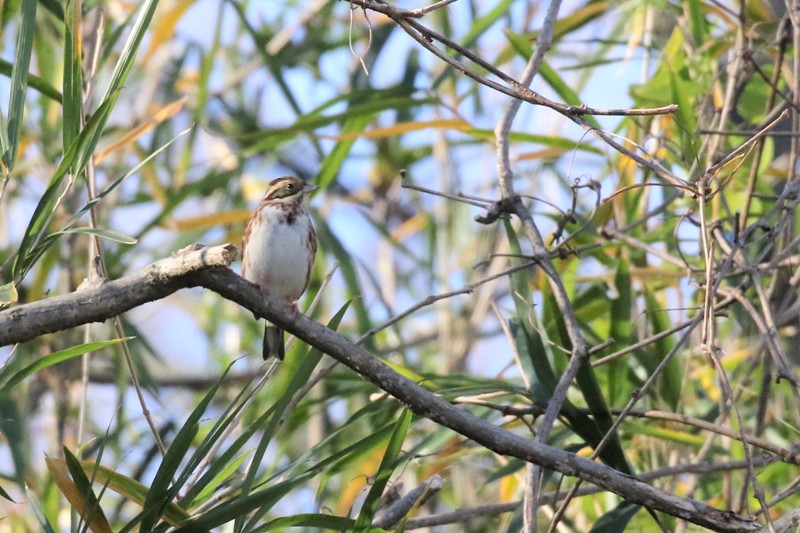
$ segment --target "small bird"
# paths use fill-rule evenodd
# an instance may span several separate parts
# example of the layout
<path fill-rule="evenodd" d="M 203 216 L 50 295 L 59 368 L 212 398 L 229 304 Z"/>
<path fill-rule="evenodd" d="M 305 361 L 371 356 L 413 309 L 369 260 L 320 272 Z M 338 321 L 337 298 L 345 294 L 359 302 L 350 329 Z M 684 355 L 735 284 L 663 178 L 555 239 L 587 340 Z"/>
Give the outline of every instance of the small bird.
<path fill-rule="evenodd" d="M 319 187 L 307 184 L 299 178 L 286 176 L 271 181 L 263 198 L 249 220 L 243 235 L 242 277 L 258 285 L 272 295 L 287 300 L 294 306 L 307 287 L 317 248 L 316 233 L 310 217 L 306 209 L 308 194 Z M 263 360 L 273 356 L 280 360 L 284 358 L 284 334 L 282 329 L 266 321 L 263 345 Z"/>

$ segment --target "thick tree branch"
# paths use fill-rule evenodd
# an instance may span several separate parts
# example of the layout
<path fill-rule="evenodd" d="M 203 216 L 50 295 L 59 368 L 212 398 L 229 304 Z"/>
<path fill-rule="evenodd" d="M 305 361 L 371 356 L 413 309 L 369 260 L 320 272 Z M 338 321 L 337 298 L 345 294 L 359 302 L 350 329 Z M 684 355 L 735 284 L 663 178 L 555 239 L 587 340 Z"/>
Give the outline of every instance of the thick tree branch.
<path fill-rule="evenodd" d="M 263 292 L 227 267 L 236 257 L 237 251 L 233 244 L 214 247 L 185 249 L 134 274 L 94 286 L 84 286 L 76 292 L 12 308 L 0 313 L 0 345 L 26 341 L 45 333 L 59 331 L 87 323 L 105 320 L 147 302 L 163 298 L 182 288 L 205 287 L 286 329 L 307 343 L 327 353 L 403 403 L 415 413 L 450 429 L 501 455 L 512 456 L 588 482 L 619 495 L 627 500 L 715 530 L 738 532 L 756 531 L 761 528 L 755 521 L 734 513 L 718 509 L 701 502 L 672 495 L 633 477 L 624 475 L 609 467 L 502 429 L 455 406 L 394 371 L 360 346 L 292 309 L 290 305 Z"/>
<path fill-rule="evenodd" d="M 238 256 L 238 249 L 231 244 L 209 248 L 197 246 L 188 247 L 137 272 L 120 279 L 92 284 L 85 282 L 73 293 L 46 299 L 16 307 L 0 312 L 0 346 L 28 341 L 47 333 L 51 333 L 94 322 L 101 322 L 148 302 L 164 298 L 180 289 L 199 285 L 191 276 L 195 272 L 215 267 L 228 267 Z"/>

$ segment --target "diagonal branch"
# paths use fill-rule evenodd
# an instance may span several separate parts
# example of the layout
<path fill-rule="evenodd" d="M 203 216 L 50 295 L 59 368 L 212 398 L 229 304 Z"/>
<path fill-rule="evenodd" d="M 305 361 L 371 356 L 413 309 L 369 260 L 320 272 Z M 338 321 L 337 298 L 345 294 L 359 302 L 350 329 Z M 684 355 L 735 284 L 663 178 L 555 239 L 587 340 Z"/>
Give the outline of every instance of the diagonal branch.
<path fill-rule="evenodd" d="M 609 467 L 502 429 L 450 403 L 391 369 L 376 357 L 346 338 L 293 310 L 290 305 L 263 292 L 228 268 L 238 254 L 236 247 L 230 244 L 208 248 L 195 246 L 185 249 L 138 272 L 117 280 L 82 287 L 76 292 L 22 305 L 0 312 L 0 346 L 32 339 L 41 334 L 59 331 L 91 322 L 103 321 L 147 302 L 163 298 L 182 288 L 205 287 L 265 318 L 333 357 L 400 401 L 415 413 L 450 429 L 499 454 L 518 458 L 570 476 L 577 477 L 620 496 L 631 502 L 672 515 L 711 529 L 738 532 L 757 531 L 760 526 L 753 520 L 731 512 L 718 509 L 701 502 L 673 495 Z"/>

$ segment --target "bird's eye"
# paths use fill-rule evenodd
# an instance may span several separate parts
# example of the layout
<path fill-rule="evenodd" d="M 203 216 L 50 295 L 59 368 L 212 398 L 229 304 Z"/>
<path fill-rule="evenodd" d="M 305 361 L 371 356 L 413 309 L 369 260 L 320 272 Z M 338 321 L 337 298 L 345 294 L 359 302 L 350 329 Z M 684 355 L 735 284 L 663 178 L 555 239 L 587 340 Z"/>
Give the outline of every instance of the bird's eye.
<path fill-rule="evenodd" d="M 293 183 L 290 183 L 286 185 L 288 190 L 293 190 L 295 189 L 295 185 Z"/>

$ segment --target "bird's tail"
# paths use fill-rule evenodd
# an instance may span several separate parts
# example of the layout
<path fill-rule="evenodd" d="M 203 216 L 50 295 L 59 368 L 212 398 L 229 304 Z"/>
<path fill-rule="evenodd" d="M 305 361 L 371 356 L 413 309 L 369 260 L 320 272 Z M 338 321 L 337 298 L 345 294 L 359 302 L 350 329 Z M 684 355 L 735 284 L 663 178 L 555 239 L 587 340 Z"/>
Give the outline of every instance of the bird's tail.
<path fill-rule="evenodd" d="M 284 333 L 282 329 L 266 321 L 263 345 L 263 359 L 266 360 L 272 357 L 282 360 L 284 359 Z"/>

